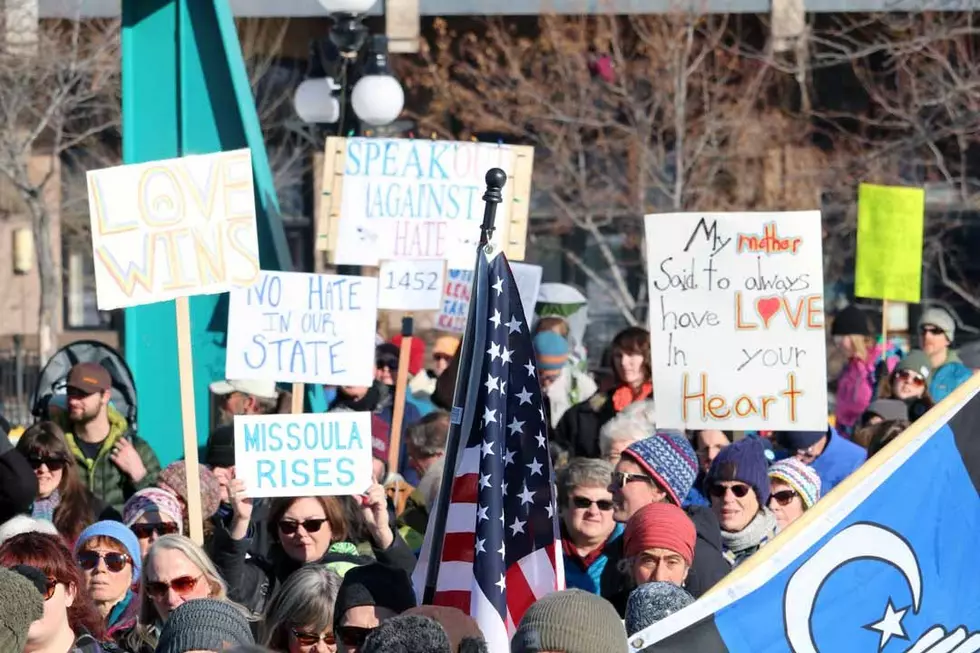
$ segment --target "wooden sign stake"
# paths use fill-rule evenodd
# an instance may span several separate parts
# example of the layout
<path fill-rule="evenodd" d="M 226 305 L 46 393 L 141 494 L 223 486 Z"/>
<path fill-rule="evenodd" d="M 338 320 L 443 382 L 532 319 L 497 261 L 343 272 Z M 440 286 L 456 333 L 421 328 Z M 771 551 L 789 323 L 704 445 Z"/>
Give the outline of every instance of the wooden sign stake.
<path fill-rule="evenodd" d="M 202 515 L 198 449 L 191 340 L 189 297 L 183 296 L 175 299 L 176 311 L 177 342 L 184 454 L 186 470 L 189 538 L 200 546 L 203 546 L 203 520 Z"/>
<path fill-rule="evenodd" d="M 300 414 L 304 413 L 305 383 L 293 383 L 292 386 L 291 409 L 291 414 Z"/>
<path fill-rule="evenodd" d="M 401 441 L 401 433 L 404 417 L 405 399 L 406 395 L 413 333 L 413 319 L 410 315 L 402 319 L 402 338 L 399 355 L 399 363 L 396 380 L 395 393 L 388 459 L 389 473 L 396 473 L 398 469 Z"/>

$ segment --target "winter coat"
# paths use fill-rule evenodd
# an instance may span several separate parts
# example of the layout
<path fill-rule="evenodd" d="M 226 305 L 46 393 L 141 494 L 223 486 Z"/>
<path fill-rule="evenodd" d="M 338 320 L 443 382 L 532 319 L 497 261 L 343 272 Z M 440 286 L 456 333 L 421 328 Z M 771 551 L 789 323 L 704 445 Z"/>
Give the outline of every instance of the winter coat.
<path fill-rule="evenodd" d="M 103 645 L 88 633 L 83 633 L 77 637 L 72 648 L 66 653 L 108 653 L 108 648 L 103 648 Z"/>
<path fill-rule="evenodd" d="M 31 507 L 37 495 L 38 489 L 37 480 L 33 469 L 23 455 L 16 450 L 4 432 L 0 430 L 0 524 L 19 514 L 30 514 Z"/>
<path fill-rule="evenodd" d="M 851 358 L 838 378 L 836 397 L 836 424 L 843 432 L 851 433 L 873 399 L 879 374 L 878 369 L 878 361 L 882 353 L 881 346 L 876 346 L 868 352 L 865 360 Z M 886 362 L 887 371 L 880 371 L 887 375 L 893 371 L 898 362 L 897 357 L 889 357 Z"/>
<path fill-rule="evenodd" d="M 81 476 L 85 484 L 94 496 L 121 513 L 126 500 L 138 491 L 154 484 L 160 471 L 160 466 L 156 455 L 149 444 L 130 430 L 125 417 L 110 405 L 107 411 L 110 427 L 109 434 L 103 442 L 94 460 L 87 458 L 77 443 L 70 424 L 63 424 L 69 449 L 78 463 Z M 122 438 L 128 438 L 138 453 L 148 473 L 136 484 L 112 462 L 110 458 L 113 446 Z"/>
<path fill-rule="evenodd" d="M 594 395 L 598 391 L 598 387 L 594 380 L 587 374 L 567 364 L 552 384 L 545 392 L 549 400 L 551 419 L 550 423 L 553 428 L 557 428 L 560 419 L 570 407 Z"/>
<path fill-rule="evenodd" d="M 555 443 L 568 453 L 570 458 L 581 457 L 598 458 L 600 454 L 599 443 L 599 435 L 601 427 L 616 415 L 610 393 L 601 393 L 597 392 L 587 400 L 570 407 L 558 421 L 555 431 Z"/>
<path fill-rule="evenodd" d="M 954 350 L 950 350 L 944 363 L 934 370 L 929 386 L 929 393 L 937 403 L 949 395 L 959 386 L 966 382 L 974 372 L 964 364 Z"/>
<path fill-rule="evenodd" d="M 563 539 L 565 582 L 567 589 L 579 589 L 602 596 L 617 596 L 625 587 L 625 580 L 619 566 L 623 553 L 622 542 L 616 543 L 621 540 L 625 529 L 625 524 L 617 524 L 604 546 L 600 554 L 589 562 L 588 567 L 584 567 L 582 559 L 568 549 Z M 567 537 L 564 524 L 561 525 L 563 538 Z"/>
<path fill-rule="evenodd" d="M 868 452 L 863 448 L 840 435 L 834 427 L 828 431 L 829 438 L 823 452 L 809 464 L 821 479 L 821 495 L 825 495 L 865 462 Z"/>

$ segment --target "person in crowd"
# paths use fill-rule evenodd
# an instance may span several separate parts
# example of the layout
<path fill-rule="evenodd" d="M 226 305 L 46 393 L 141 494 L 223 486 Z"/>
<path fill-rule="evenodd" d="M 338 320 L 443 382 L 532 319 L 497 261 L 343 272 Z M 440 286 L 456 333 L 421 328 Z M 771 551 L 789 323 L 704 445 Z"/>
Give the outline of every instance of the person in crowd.
<path fill-rule="evenodd" d="M 475 620 L 458 608 L 442 606 L 423 605 L 406 610 L 401 616 L 416 615 L 430 618 L 437 622 L 444 630 L 449 639 L 451 653 L 488 653 L 487 644 L 481 629 Z"/>
<path fill-rule="evenodd" d="M 17 448 L 33 467 L 38 483 L 38 494 L 32 508 L 32 517 L 52 522 L 69 543 L 73 543 L 85 527 L 100 519 L 118 519 L 120 514 L 93 496 L 80 478 L 75 459 L 70 452 L 62 430 L 54 422 L 44 421 L 32 425 L 19 438 Z"/>
<path fill-rule="evenodd" d="M 420 615 L 406 615 L 402 614 L 382 623 L 367 636 L 363 645 L 360 649 L 361 653 L 390 653 L 395 650 L 401 653 L 452 653 L 451 645 L 447 634 L 441 625 L 433 619 Z"/>
<path fill-rule="evenodd" d="M 687 498 L 687 502 L 694 505 L 701 505 L 706 506 L 711 505 L 704 491 L 704 481 L 711 464 L 720 451 L 733 442 L 733 432 L 714 429 L 694 430 L 690 434 L 691 443 L 697 454 L 700 468 L 691 491 Z"/>
<path fill-rule="evenodd" d="M 875 425 L 869 439 L 868 452 L 869 457 L 873 456 L 901 434 L 911 425 L 907 420 L 890 420 Z"/>
<path fill-rule="evenodd" d="M 602 459 L 576 458 L 559 474 L 557 484 L 566 587 L 577 588 L 605 596 L 613 596 L 622 590 L 622 575 L 617 571 L 618 557 L 610 561 L 610 553 L 616 556 L 623 550 L 611 544 L 623 535 L 624 526 L 613 521 L 613 500 L 608 486 L 614 467 Z"/>
<path fill-rule="evenodd" d="M 145 558 L 149 549 L 156 540 L 167 535 L 182 535 L 184 526 L 181 507 L 176 496 L 167 490 L 151 487 L 140 491 L 128 500 L 123 511 L 123 521 L 134 533 L 138 537 L 141 555 Z"/>
<path fill-rule="evenodd" d="M 438 378 L 448 369 L 459 348 L 460 340 L 458 337 L 444 335 L 437 338 L 434 344 L 432 356 L 434 365 L 433 369 L 435 378 Z"/>
<path fill-rule="evenodd" d="M 680 506 L 690 491 L 698 470 L 697 456 L 686 437 L 678 432 L 659 432 L 653 436 L 635 443 L 625 450 L 613 474 L 612 485 L 614 504 L 614 520 L 625 524 L 638 510 L 651 503 L 667 502 Z M 695 525 L 697 534 L 694 561 L 687 578 L 686 587 L 693 596 L 700 597 L 730 571 L 731 567 L 722 556 L 722 543 L 720 526 L 717 518 L 709 507 L 688 504 L 684 511 Z M 614 598 L 607 595 L 622 615 L 628 595 L 622 593 Z"/>
<path fill-rule="evenodd" d="M 876 399 L 869 406 L 863 415 L 859 424 L 850 441 L 867 450 L 877 425 L 884 421 L 899 420 L 908 421 L 909 413 L 908 406 L 904 401 L 897 399 Z"/>
<path fill-rule="evenodd" d="M 835 427 L 842 433 L 850 435 L 873 398 L 878 378 L 887 375 L 895 366 L 897 359 L 889 358 L 886 362 L 886 370 L 883 375 L 877 366 L 882 355 L 882 347 L 877 344 L 869 318 L 861 309 L 854 305 L 849 305 L 835 316 L 831 329 L 835 344 L 847 358 L 847 362 L 837 381 Z"/>
<path fill-rule="evenodd" d="M 235 415 L 265 415 L 278 413 L 279 395 L 275 382 L 260 380 L 222 380 L 210 384 L 210 392 L 218 398 L 218 424 L 223 425 L 231 425 Z"/>
<path fill-rule="evenodd" d="M 774 538 L 779 529 L 775 515 L 768 507 L 770 485 L 767 473 L 768 463 L 763 446 L 757 439 L 747 438 L 726 447 L 717 455 L 706 477 L 706 488 L 710 497 L 711 508 L 717 517 L 721 528 L 724 556 L 734 568 Z"/>
<path fill-rule="evenodd" d="M 780 530 L 784 530 L 817 502 L 821 495 L 821 479 L 813 468 L 794 458 L 788 458 L 777 462 L 770 466 L 768 472 L 770 487 L 769 507 L 775 516 Z"/>
<path fill-rule="evenodd" d="M 86 590 L 103 620 L 106 638 L 114 641 L 136 625 L 139 611 L 139 600 L 132 587 L 139 582 L 142 565 L 141 551 L 136 536 L 122 523 L 115 521 L 100 521 L 86 528 L 80 535 L 75 545 L 75 559 L 82 572 Z"/>
<path fill-rule="evenodd" d="M 204 542 L 206 551 L 210 550 L 215 525 L 213 518 L 220 506 L 221 498 L 221 485 L 216 475 L 206 465 L 199 465 L 199 478 Z M 186 466 L 185 461 L 178 461 L 169 465 L 161 471 L 156 483 L 157 487 L 168 491 L 177 498 L 181 509 L 181 521 L 185 524 L 189 523 Z"/>
<path fill-rule="evenodd" d="M 445 411 L 437 410 L 425 416 L 417 423 L 407 429 L 407 447 L 409 463 L 419 476 L 420 481 L 409 496 L 398 518 L 399 531 L 413 552 L 421 547 L 429 516 L 429 506 L 433 504 L 435 496 L 441 483 L 444 457 L 449 428 L 449 415 Z"/>
<path fill-rule="evenodd" d="M 185 603 L 207 598 L 227 600 L 227 587 L 211 560 L 203 550 L 188 538 L 180 535 L 167 535 L 153 542 L 145 558 L 141 573 L 138 620 L 134 627 L 127 632 L 120 632 L 117 638 L 124 649 L 133 653 L 153 653 L 157 648 L 162 630 L 172 613 Z"/>
<path fill-rule="evenodd" d="M 648 504 L 635 513 L 628 521 L 624 536 L 624 557 L 635 587 L 653 581 L 665 581 L 684 587 L 695 557 L 696 530 L 694 524 L 683 510 L 677 505 L 662 502 Z"/>
<path fill-rule="evenodd" d="M 153 484 L 160 469 L 158 460 L 150 445 L 135 434 L 123 415 L 110 404 L 112 381 L 108 371 L 98 363 L 79 363 L 72 367 L 67 377 L 67 411 L 59 417 L 65 422 L 58 425 L 63 428 L 69 449 L 83 472 L 82 479 L 95 497 L 121 513 L 125 501 L 138 491 Z"/>
<path fill-rule="evenodd" d="M 268 559 L 246 558 L 250 543 L 247 538 L 251 512 L 251 500 L 244 497 L 244 483 L 236 478 L 230 485 L 235 513 L 231 528 L 227 533 L 216 531 L 214 550 L 215 561 L 230 585 L 232 599 L 244 605 L 255 614 L 261 613 L 289 575 L 306 564 L 316 563 L 329 564 L 343 575 L 350 567 L 370 561 L 357 553 L 357 546 L 347 539 L 353 528 L 341 498 L 325 496 L 275 499 L 270 505 L 269 524 L 273 541 Z M 384 487 L 375 483 L 359 498 L 360 518 L 370 540 L 371 551 L 376 559 L 404 569 L 409 573 L 414 569 L 415 558 L 403 539 L 392 530 Z"/>
<path fill-rule="evenodd" d="M 225 600 L 210 598 L 203 598 L 185 602 L 174 609 L 162 629 L 156 653 L 194 653 L 211 652 L 220 653 L 236 646 L 254 644 L 254 639 L 248 622 L 243 612 L 235 605 Z"/>
<path fill-rule="evenodd" d="M 932 372 L 930 359 L 925 353 L 919 350 L 913 350 L 900 360 L 892 374 L 887 377 L 879 386 L 879 397 L 887 399 L 896 399 L 905 402 L 907 409 L 907 419 L 913 422 L 924 415 L 935 403 L 930 395 L 928 385 Z"/>
<path fill-rule="evenodd" d="M 0 603 L 3 607 L 0 617 L 0 651 L 9 651 L 17 653 L 24 651 L 31 625 L 43 618 L 45 603 L 43 598 L 46 591 L 47 580 L 41 571 L 33 567 L 19 565 L 11 569 L 0 567 Z"/>
<path fill-rule="evenodd" d="M 98 642 L 104 636 L 102 620 L 84 589 L 84 581 L 70 551 L 59 537 L 45 534 L 28 533 L 13 537 L 0 547 L 0 566 L 10 568 L 21 565 L 38 568 L 44 576 L 43 593 L 44 602 L 42 618 L 33 622 L 29 629 L 26 644 L 23 650 L 28 653 L 102 653 L 103 649 Z"/>
<path fill-rule="evenodd" d="M 550 410 L 550 427 L 556 428 L 561 418 L 570 407 L 591 397 L 598 392 L 598 386 L 591 376 L 573 362 L 573 354 L 568 323 L 560 317 L 550 316 L 539 320 L 534 329 L 533 344 L 536 356 L 541 387 L 549 399 L 547 406 Z"/>
<path fill-rule="evenodd" d="M 0 414 L 0 525 L 16 516 L 31 513 L 31 508 L 38 494 L 38 482 L 34 471 L 22 453 L 17 450 L 9 438 L 10 423 Z"/>
<path fill-rule="evenodd" d="M 612 343 L 612 362 L 617 386 L 608 392 L 595 394 L 590 398 L 569 408 L 559 421 L 555 431 L 555 441 L 573 457 L 599 457 L 599 434 L 603 425 L 632 403 L 651 398 L 653 393 L 651 374 L 650 341 L 649 331 L 639 327 L 630 327 L 617 334 Z"/>
<path fill-rule="evenodd" d="M 820 477 L 822 492 L 827 493 L 864 463 L 868 453 L 859 445 L 841 436 L 834 427 L 830 427 L 825 431 L 784 431 L 774 433 L 774 439 L 777 445 L 793 456 L 814 469 Z"/>
<path fill-rule="evenodd" d="M 646 400 L 633 403 L 603 425 L 600 431 L 599 447 L 601 457 L 614 466 L 619 462 L 622 452 L 634 442 L 650 437 L 656 429 L 654 406 L 652 401 Z"/>
<path fill-rule="evenodd" d="M 654 581 L 642 585 L 632 592 L 628 600 L 625 621 L 625 626 L 627 633 L 630 637 L 693 603 L 694 599 L 688 592 L 681 587 L 673 583 L 664 581 Z"/>
<path fill-rule="evenodd" d="M 607 600 L 579 589 L 568 589 L 549 594 L 533 603 L 524 613 L 511 641 L 511 653 L 627 653 L 629 649 L 625 628 L 615 608 Z"/>
<path fill-rule="evenodd" d="M 434 376 L 430 379 L 428 371 L 424 369 L 425 353 L 425 343 L 422 338 L 416 336 L 411 339 L 408 369 L 409 377 L 406 392 L 406 401 L 414 406 L 422 418 L 436 409 L 431 399 L 431 389 L 427 392 L 423 390 L 416 392 L 414 385 L 420 385 L 425 388 L 431 386 L 434 390 Z M 404 337 L 400 334 L 396 334 L 391 340 L 391 344 L 400 350 Z M 395 370 L 395 380 L 397 380 L 397 370 Z M 392 386 L 396 385 L 393 381 Z"/>
<path fill-rule="evenodd" d="M 263 644 L 277 653 L 334 653 L 336 649 L 336 638 L 333 628 L 334 607 L 341 583 L 341 576 L 324 564 L 310 564 L 296 571 L 284 583 L 281 590 L 269 604 L 265 612 L 259 639 Z"/>
<path fill-rule="evenodd" d="M 431 405 L 433 409 L 443 408 L 435 404 L 435 394 L 439 377 L 449 366 L 459 347 L 460 339 L 453 336 L 441 336 L 436 338 L 432 351 L 433 365 L 432 369 L 423 369 L 409 380 L 408 389 L 414 397 Z"/>
<path fill-rule="evenodd" d="M 444 456 L 449 429 L 449 413 L 439 410 L 427 415 L 407 429 L 407 446 L 408 462 L 421 478 L 430 467 Z"/>
<path fill-rule="evenodd" d="M 28 533 L 40 533 L 61 536 L 56 527 L 51 521 L 37 519 L 23 514 L 17 515 L 6 521 L 0 524 L 0 545 L 17 535 Z"/>
<path fill-rule="evenodd" d="M 380 563 L 372 563 L 351 569 L 344 577 L 338 592 L 333 614 L 333 628 L 340 645 L 339 650 L 348 653 L 358 653 L 372 631 L 382 623 L 416 606 L 416 599 L 409 575 L 410 570 L 388 566 Z"/>
<path fill-rule="evenodd" d="M 376 483 L 384 483 L 388 475 L 387 464 L 388 466 L 388 450 L 390 442 L 390 426 L 376 414 L 371 414 L 371 421 L 372 453 L 372 477 Z"/>
<path fill-rule="evenodd" d="M 921 348 L 931 361 L 929 366 L 933 371 L 929 385 L 929 392 L 933 400 L 937 402 L 941 401 L 972 376 L 972 371 L 960 359 L 956 352 L 950 349 L 955 339 L 956 322 L 950 313 L 939 307 L 931 307 L 923 312 L 918 322 L 918 327 Z"/>

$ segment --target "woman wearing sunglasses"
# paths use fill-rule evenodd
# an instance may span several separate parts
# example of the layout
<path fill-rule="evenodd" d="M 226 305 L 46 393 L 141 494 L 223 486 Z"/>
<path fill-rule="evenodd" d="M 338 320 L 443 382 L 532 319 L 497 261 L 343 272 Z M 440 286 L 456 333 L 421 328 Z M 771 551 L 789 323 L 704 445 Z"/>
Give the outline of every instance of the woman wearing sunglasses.
<path fill-rule="evenodd" d="M 769 507 L 775 515 L 780 530 L 784 530 L 807 510 L 813 506 L 820 497 L 821 482 L 819 476 L 814 469 L 795 458 L 787 458 L 773 464 L 768 471 L 770 486 Z"/>
<path fill-rule="evenodd" d="M 27 460 L 34 471 L 38 484 L 38 493 L 32 509 L 32 517 L 52 522 L 68 543 L 73 543 L 84 528 L 99 519 L 118 519 L 119 515 L 105 503 L 98 500 L 88 491 L 79 475 L 74 456 L 70 453 L 63 431 L 54 422 L 39 422 L 28 428 L 19 438 L 16 447 Z"/>
<path fill-rule="evenodd" d="M 104 621 L 107 639 L 113 639 L 132 629 L 136 624 L 139 607 L 138 597 L 132 589 L 139 580 L 141 568 L 141 559 L 139 543 L 133 532 L 120 522 L 112 521 L 101 521 L 90 526 L 81 533 L 75 546 L 75 556 L 77 564 L 82 571 L 86 589 Z"/>
<path fill-rule="evenodd" d="M 620 579 L 615 569 L 616 561 L 609 565 L 610 553 L 615 547 L 606 547 L 622 535 L 624 526 L 613 521 L 613 502 L 608 483 L 614 469 L 611 464 L 601 459 L 575 458 L 560 473 L 558 479 L 558 494 L 566 584 L 567 588 L 577 588 L 597 594 L 602 594 L 602 588 Z"/>
<path fill-rule="evenodd" d="M 342 578 L 326 565 L 306 565 L 294 573 L 286 581 L 279 592 L 269 605 L 264 615 L 261 642 L 275 653 L 336 653 L 337 641 L 333 631 L 334 607 Z"/>
<path fill-rule="evenodd" d="M 767 506 L 770 494 L 770 485 L 767 473 L 768 463 L 763 446 L 757 439 L 747 438 L 722 449 L 715 458 L 706 478 L 706 485 L 712 510 L 720 523 L 724 558 L 734 567 L 750 556 L 774 537 L 779 529 L 775 515 Z"/>
<path fill-rule="evenodd" d="M 181 505 L 176 495 L 169 491 L 161 488 L 151 487 L 139 491 L 126 502 L 123 512 L 123 521 L 131 529 L 138 539 L 140 548 L 140 554 L 145 558 L 151 545 L 158 539 L 166 535 L 182 535 L 183 525 Z"/>
<path fill-rule="evenodd" d="M 59 537 L 46 534 L 26 533 L 11 538 L 0 547 L 0 566 L 11 568 L 18 565 L 26 565 L 40 569 L 47 581 L 44 590 L 44 616 L 32 624 L 28 633 L 25 653 L 103 653 L 103 649 L 98 640 L 103 636 L 103 626 L 101 618 L 84 590 L 84 581 L 72 555 Z"/>
<path fill-rule="evenodd" d="M 899 362 L 894 371 L 881 385 L 879 389 L 879 397 L 886 399 L 896 399 L 905 402 L 908 409 L 908 421 L 913 422 L 926 413 L 935 403 L 929 392 L 929 382 L 932 375 L 932 370 L 929 357 L 923 352 L 919 350 L 912 350 Z"/>

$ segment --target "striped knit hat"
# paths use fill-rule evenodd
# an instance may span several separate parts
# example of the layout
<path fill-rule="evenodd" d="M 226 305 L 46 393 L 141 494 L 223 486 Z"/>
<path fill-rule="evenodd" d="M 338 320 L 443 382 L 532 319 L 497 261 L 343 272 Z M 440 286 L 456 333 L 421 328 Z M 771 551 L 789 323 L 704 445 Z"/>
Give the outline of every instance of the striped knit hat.
<path fill-rule="evenodd" d="M 539 369 L 543 372 L 560 372 L 567 362 L 569 354 L 569 345 L 566 339 L 553 331 L 544 331 L 534 336 L 533 345 Z"/>
<path fill-rule="evenodd" d="M 819 476 L 814 469 L 795 458 L 790 457 L 777 462 L 770 467 L 768 473 L 769 478 L 781 481 L 793 488 L 800 496 L 806 508 L 812 507 L 820 497 L 821 481 Z"/>
<path fill-rule="evenodd" d="M 698 472 L 697 456 L 688 439 L 679 431 L 660 431 L 651 437 L 635 442 L 624 451 L 622 455 L 633 460 L 652 476 L 667 493 L 673 504 L 680 506 L 690 491 Z"/>

